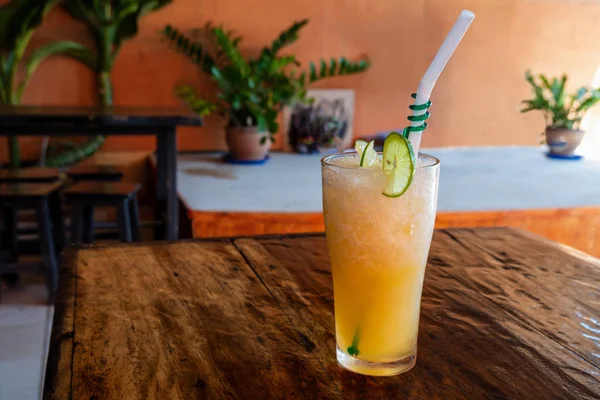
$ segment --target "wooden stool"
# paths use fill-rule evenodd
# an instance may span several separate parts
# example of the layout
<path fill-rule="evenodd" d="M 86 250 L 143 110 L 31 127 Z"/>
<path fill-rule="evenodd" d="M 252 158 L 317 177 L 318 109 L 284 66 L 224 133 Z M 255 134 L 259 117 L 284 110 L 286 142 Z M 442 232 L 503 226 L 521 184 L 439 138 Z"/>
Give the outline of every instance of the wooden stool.
<path fill-rule="evenodd" d="M 8 183 L 27 182 L 32 183 L 55 182 L 61 179 L 60 170 L 55 168 L 50 168 L 32 167 L 34 168 L 14 169 L 0 169 L 0 183 Z"/>
<path fill-rule="evenodd" d="M 0 183 L 46 183 L 57 182 L 61 180 L 61 174 L 59 169 L 55 168 L 31 167 L 33 168 L 13 169 L 0 169 Z M 17 219 L 15 207 L 5 206 L 2 211 L 3 217 L 3 223 L 5 231 L 5 238 L 4 242 L 0 241 L 0 254 L 3 250 L 9 250 L 9 262 L 17 262 L 18 252 Z M 64 229 L 56 227 L 63 227 L 59 190 L 50 195 L 48 200 L 50 209 L 54 210 L 51 214 L 54 229 Z M 61 252 L 64 245 L 64 233 L 56 231 L 53 236 L 56 241 L 56 251 Z"/>
<path fill-rule="evenodd" d="M 74 182 L 87 181 L 108 181 L 113 182 L 120 181 L 123 176 L 123 172 L 112 166 L 98 165 L 82 165 L 70 169 L 67 174 L 70 179 Z"/>
<path fill-rule="evenodd" d="M 117 213 L 117 222 L 120 240 L 124 242 L 140 241 L 140 233 L 139 212 L 136 194 L 140 188 L 140 184 L 127 182 L 92 182 L 88 181 L 74 184 L 65 191 L 66 197 L 73 206 L 71 222 L 71 242 L 76 244 L 84 242 L 90 244 L 93 240 L 93 233 L 94 225 L 93 216 L 94 206 L 107 205 L 115 206 Z"/>
<path fill-rule="evenodd" d="M 59 203 L 50 201 L 52 197 L 57 196 L 62 184 L 60 181 L 52 183 L 0 183 L 0 210 L 31 209 L 35 210 L 39 233 L 41 251 L 47 280 L 47 284 L 51 300 L 56 292 L 58 280 L 58 264 L 56 255 L 59 250 L 55 246 L 54 235 L 60 236 L 56 243 L 64 243 L 64 226 L 60 214 L 60 210 L 56 208 Z M 9 235 L 11 242 L 16 235 L 13 224 L 5 227 L 4 234 Z M 0 257 L 0 272 L 7 270 L 3 265 L 2 257 Z M 52 218 L 55 213 L 59 214 L 59 218 Z M 8 262 L 17 262 L 16 257 Z"/>

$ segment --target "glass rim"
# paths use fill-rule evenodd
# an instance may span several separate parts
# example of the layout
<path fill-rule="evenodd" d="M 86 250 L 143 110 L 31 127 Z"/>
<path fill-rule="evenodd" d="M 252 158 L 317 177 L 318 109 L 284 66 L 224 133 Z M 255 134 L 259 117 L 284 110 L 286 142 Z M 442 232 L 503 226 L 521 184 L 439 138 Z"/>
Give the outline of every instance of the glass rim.
<path fill-rule="evenodd" d="M 321 165 L 324 166 L 337 168 L 351 170 L 358 170 L 362 168 L 358 165 L 354 166 L 348 166 L 344 165 L 334 164 L 329 160 L 339 158 L 350 155 L 355 155 L 359 153 L 355 151 L 349 151 L 345 152 L 332 154 L 326 156 L 321 159 Z M 416 165 L 415 168 L 419 170 L 433 168 L 440 165 L 440 160 L 434 156 L 424 153 L 419 152 L 417 158 L 418 159 L 425 159 L 429 161 L 429 163 L 425 165 Z M 377 152 L 380 156 L 383 152 Z M 371 169 L 365 169 L 368 170 L 373 170 Z"/>

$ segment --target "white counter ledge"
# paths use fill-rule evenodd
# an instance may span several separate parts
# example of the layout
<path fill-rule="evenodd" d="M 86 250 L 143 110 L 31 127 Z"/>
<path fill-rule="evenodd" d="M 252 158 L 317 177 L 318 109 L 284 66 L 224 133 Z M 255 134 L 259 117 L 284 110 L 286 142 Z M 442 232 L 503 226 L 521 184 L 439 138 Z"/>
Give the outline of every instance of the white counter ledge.
<path fill-rule="evenodd" d="M 600 205 L 600 161 L 589 159 L 575 161 L 548 159 L 540 147 L 509 146 L 501 147 L 423 148 L 423 152 L 439 157 L 442 163 L 440 182 L 438 212 L 541 209 L 546 208 L 568 208 Z M 286 153 L 272 153 L 269 161 L 263 165 L 235 165 L 222 163 L 220 153 L 204 154 L 184 154 L 178 156 L 178 189 L 181 197 L 190 210 L 199 211 L 306 213 L 321 212 L 321 156 Z"/>

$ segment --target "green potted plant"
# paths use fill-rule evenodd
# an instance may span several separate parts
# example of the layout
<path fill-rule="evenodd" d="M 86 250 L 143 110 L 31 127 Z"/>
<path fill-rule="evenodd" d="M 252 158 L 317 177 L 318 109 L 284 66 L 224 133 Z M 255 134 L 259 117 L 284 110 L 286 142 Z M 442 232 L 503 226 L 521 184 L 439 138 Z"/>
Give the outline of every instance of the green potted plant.
<path fill-rule="evenodd" d="M 300 64 L 294 55 L 280 55 L 281 50 L 297 40 L 299 31 L 309 22 L 305 19 L 294 23 L 284 31 L 268 46 L 264 47 L 257 57 L 245 58 L 238 48 L 242 38 L 208 23 L 205 32 L 204 42 L 195 41 L 168 24 L 162 33 L 177 49 L 187 55 L 215 80 L 219 89 L 216 101 L 211 101 L 199 98 L 194 89 L 189 86 L 181 86 L 176 89 L 177 95 L 195 112 L 204 116 L 216 111 L 227 119 L 226 138 L 231 157 L 237 161 L 255 161 L 265 159 L 278 128 L 277 118 L 283 107 L 300 102 L 310 102 L 306 94 L 307 85 L 328 77 L 360 73 L 371 67 L 369 61 L 365 59 L 355 62 L 349 62 L 346 58 L 332 59 L 328 62 L 322 59 L 317 67 L 312 61 L 306 71 L 299 70 Z"/>
<path fill-rule="evenodd" d="M 15 105 L 20 104 L 21 97 L 32 75 L 43 60 L 50 56 L 60 54 L 72 57 L 94 70 L 97 74 L 99 98 L 102 105 L 109 106 L 113 104 L 112 85 L 110 76 L 114 62 L 124 41 L 136 35 L 138 31 L 138 20 L 145 14 L 170 3 L 173 0 L 130 0 L 124 1 L 102 0 L 14 0 L 0 7 L 0 104 Z M 26 58 L 25 54 L 32 36 L 50 10 L 60 2 L 72 15 L 88 24 L 94 36 L 95 42 L 94 49 L 73 41 L 59 41 L 49 43 L 36 49 Z M 104 136 L 98 136 L 79 146 L 66 142 L 59 142 L 50 146 L 51 151 L 47 160 L 43 161 L 44 166 L 62 166 L 74 164 L 90 156 L 100 149 L 104 142 Z M 17 169 L 21 166 L 19 143 L 17 136 L 9 139 L 10 166 Z M 24 74 L 17 72 L 23 63 Z M 42 149 L 41 161 L 45 159 L 45 150 Z"/>
<path fill-rule="evenodd" d="M 559 78 L 550 78 L 541 74 L 536 78 L 527 70 L 525 78 L 533 88 L 534 96 L 531 100 L 523 100 L 524 108 L 520 111 L 524 113 L 535 110 L 542 111 L 546 121 L 545 140 L 549 147 L 551 155 L 567 157 L 572 157 L 575 151 L 582 141 L 585 132 L 580 129 L 580 124 L 583 117 L 600 99 L 600 88 L 581 87 L 575 93 L 567 94 L 566 89 L 567 76 L 563 75 Z"/>
<path fill-rule="evenodd" d="M 96 75 L 98 96 L 102 106 L 113 106 L 113 89 L 111 77 L 113 66 L 124 42 L 137 35 L 139 18 L 168 4 L 173 0 L 126 0 L 122 1 L 106 0 L 64 0 L 64 7 L 73 17 L 87 24 L 94 38 L 94 44 L 91 48 L 79 43 L 76 49 L 69 50 L 68 54 L 94 71 Z M 102 147 L 105 141 L 104 136 L 98 135 L 79 147 L 72 146 L 68 143 L 54 147 L 61 150 L 49 155 L 45 165 L 54 166 L 72 165 L 92 155 Z"/>
<path fill-rule="evenodd" d="M 44 18 L 60 0 L 14 0 L 0 7 L 0 104 L 9 105 L 18 105 L 31 77 L 37 68 L 47 57 L 59 54 L 65 54 L 75 50 L 81 46 L 76 43 L 68 41 L 51 42 L 35 49 L 26 58 L 26 50 L 35 31 L 42 22 Z M 18 137 L 12 137 L 8 139 L 10 160 L 9 164 L 11 168 L 21 168 L 21 158 Z M 18 74 L 20 67 L 24 70 L 23 74 Z"/>

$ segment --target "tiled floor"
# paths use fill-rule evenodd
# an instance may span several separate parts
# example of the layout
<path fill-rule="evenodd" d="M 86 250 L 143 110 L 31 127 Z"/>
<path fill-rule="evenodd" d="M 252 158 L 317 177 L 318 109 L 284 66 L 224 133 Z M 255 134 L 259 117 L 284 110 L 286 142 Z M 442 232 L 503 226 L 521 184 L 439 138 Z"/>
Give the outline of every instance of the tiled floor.
<path fill-rule="evenodd" d="M 54 307 L 47 305 L 47 292 L 44 281 L 44 274 L 23 274 L 16 285 L 10 287 L 3 283 L 0 292 L 0 400 L 31 400 L 41 398 L 41 393 L 50 332 L 54 310 Z"/>

